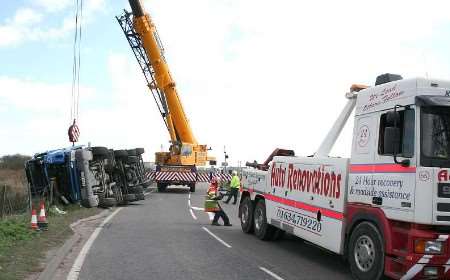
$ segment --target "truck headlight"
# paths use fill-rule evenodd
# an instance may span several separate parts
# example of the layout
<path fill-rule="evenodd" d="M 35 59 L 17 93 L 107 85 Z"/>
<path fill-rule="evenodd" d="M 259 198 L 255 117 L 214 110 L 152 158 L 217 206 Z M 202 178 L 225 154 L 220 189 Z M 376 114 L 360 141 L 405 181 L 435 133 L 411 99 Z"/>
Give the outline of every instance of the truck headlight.
<path fill-rule="evenodd" d="M 444 242 L 440 241 L 432 240 L 416 240 L 415 243 L 415 251 L 416 253 L 425 254 L 443 254 Z"/>

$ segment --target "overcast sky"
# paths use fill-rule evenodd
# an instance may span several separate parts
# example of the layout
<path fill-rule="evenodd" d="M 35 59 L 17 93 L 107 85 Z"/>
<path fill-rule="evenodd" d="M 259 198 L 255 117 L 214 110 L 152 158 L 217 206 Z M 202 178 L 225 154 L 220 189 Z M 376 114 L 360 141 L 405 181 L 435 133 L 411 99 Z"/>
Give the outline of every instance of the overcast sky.
<path fill-rule="evenodd" d="M 146 0 L 145 7 L 153 18 L 165 47 L 167 60 L 195 135 L 199 142 L 213 147 L 213 154 L 222 159 L 225 145 L 231 161 L 262 160 L 276 147 L 291 148 L 300 156 L 314 153 L 346 102 L 344 95 L 352 83 L 373 84 L 377 75 L 388 72 L 401 74 L 405 78 L 420 76 L 450 79 L 450 22 L 448 1 L 344 1 L 184 0 Z M 72 70 L 72 50 L 74 18 L 74 0 L 23 0 L 19 1 L 3 1 L 0 13 L 0 155 L 18 153 L 31 154 L 69 145 L 67 131 L 70 122 L 70 105 Z M 153 160 L 153 152 L 168 147 L 169 137 L 134 57 L 114 17 L 130 7 L 126 0 L 84 0 L 80 110 L 81 143 L 119 148 L 142 147 L 146 149 L 146 159 Z M 351 120 L 333 151 L 334 155 L 349 156 L 351 145 Z"/>

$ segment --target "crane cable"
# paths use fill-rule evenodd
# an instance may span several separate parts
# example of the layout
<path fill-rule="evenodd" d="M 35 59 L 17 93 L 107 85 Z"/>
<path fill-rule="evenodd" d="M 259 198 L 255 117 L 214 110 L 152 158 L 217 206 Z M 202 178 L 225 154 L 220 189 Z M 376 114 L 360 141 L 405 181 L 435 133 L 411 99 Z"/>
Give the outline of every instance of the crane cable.
<path fill-rule="evenodd" d="M 76 123 L 79 113 L 80 82 L 81 55 L 81 48 L 82 28 L 83 6 L 83 0 L 74 0 L 76 5 L 75 10 L 75 30 L 73 46 L 73 57 L 72 78 L 71 101 L 70 117 L 70 121 L 72 121 L 72 124 L 69 128 L 68 134 L 70 143 L 71 141 L 73 144 L 79 140 L 80 131 Z"/>

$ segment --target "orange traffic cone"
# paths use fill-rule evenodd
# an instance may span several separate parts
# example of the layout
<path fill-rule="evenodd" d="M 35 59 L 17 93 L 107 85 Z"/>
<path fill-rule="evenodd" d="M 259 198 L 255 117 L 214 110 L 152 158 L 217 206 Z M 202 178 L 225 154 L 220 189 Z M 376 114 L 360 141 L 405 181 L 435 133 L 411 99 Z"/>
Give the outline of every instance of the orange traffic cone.
<path fill-rule="evenodd" d="M 39 228 L 43 230 L 47 230 L 48 226 L 48 223 L 46 217 L 45 206 L 43 200 L 40 205 L 40 212 L 38 218 L 38 224 Z"/>
<path fill-rule="evenodd" d="M 37 219 L 36 209 L 32 209 L 31 225 L 31 229 L 35 230 L 39 230 Z"/>

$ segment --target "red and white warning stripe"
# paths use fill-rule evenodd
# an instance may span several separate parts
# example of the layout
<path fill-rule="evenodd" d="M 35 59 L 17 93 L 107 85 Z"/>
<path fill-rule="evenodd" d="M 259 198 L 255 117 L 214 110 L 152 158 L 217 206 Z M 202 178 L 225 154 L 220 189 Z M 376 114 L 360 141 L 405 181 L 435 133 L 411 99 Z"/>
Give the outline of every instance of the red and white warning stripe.
<path fill-rule="evenodd" d="M 424 255 L 416 262 L 418 263 L 414 264 L 400 280 L 406 280 L 413 279 L 418 273 L 422 271 L 425 266 L 426 265 L 431 262 L 434 256 L 435 255 Z M 448 239 L 449 235 L 439 235 L 439 237 L 435 240 L 438 241 L 444 242 Z M 447 272 L 450 267 L 449 265 L 450 263 L 450 259 L 449 259 L 446 264 L 445 273 Z"/>
<path fill-rule="evenodd" d="M 196 180 L 196 173 L 192 172 L 156 172 L 156 176 L 155 177 L 156 181 L 188 181 L 195 182 Z"/>
<path fill-rule="evenodd" d="M 195 175 L 196 175 L 194 172 L 160 172 L 148 171 L 145 175 L 147 179 L 162 181 L 160 180 L 180 180 L 203 182 L 210 182 L 210 174 L 208 173 L 199 173 L 197 174 L 197 179 L 195 179 Z M 226 182 L 231 180 L 231 175 L 229 174 L 224 174 L 218 173 L 220 174 L 215 174 L 216 177 L 219 177 L 221 181 L 226 181 Z"/>

